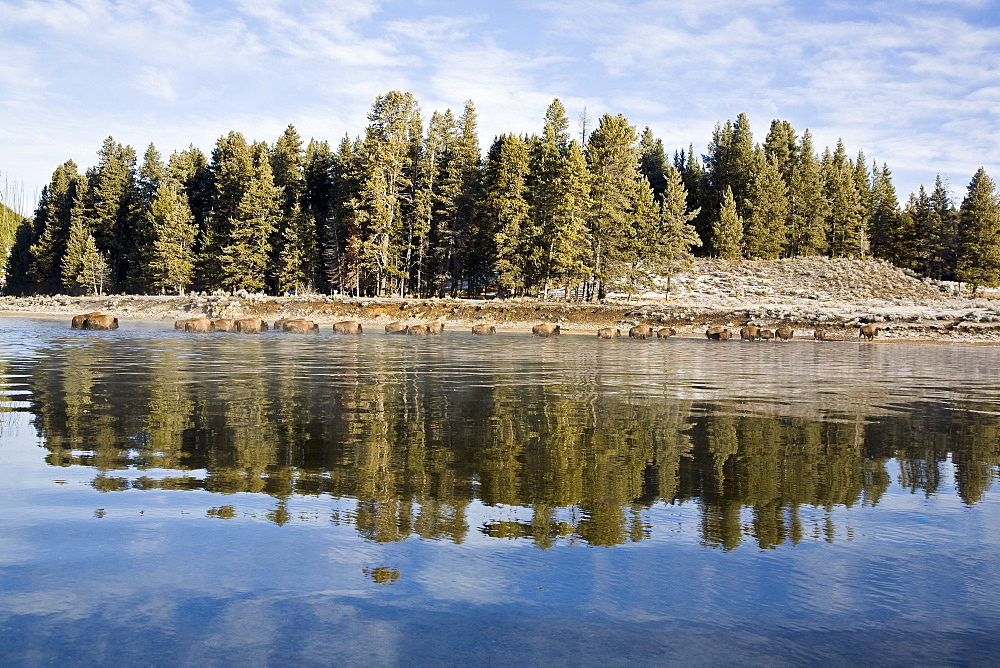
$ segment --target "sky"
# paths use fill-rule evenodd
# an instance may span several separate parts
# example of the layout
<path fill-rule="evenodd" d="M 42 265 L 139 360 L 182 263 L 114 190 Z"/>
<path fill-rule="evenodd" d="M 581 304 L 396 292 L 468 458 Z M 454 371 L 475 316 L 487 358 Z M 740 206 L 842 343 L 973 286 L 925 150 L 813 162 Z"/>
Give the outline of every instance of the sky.
<path fill-rule="evenodd" d="M 566 105 L 573 131 L 580 132 L 584 110 L 593 126 L 602 114 L 623 115 L 640 130 L 648 125 L 670 154 L 692 145 L 697 154 L 705 153 L 715 126 L 746 112 L 756 141 L 763 142 L 773 119 L 787 120 L 799 134 L 809 128 L 818 152 L 842 139 L 851 157 L 863 151 L 868 165 L 889 166 L 901 206 L 922 184 L 931 190 L 939 173 L 959 203 L 972 176 L 981 166 L 1000 183 L 1000 8 L 995 0 L 639 0 L 497 0 L 214 0 L 0 0 L 0 187 L 5 201 L 28 213 L 56 167 L 71 158 L 83 170 L 95 164 L 102 141 L 109 136 L 143 154 L 151 142 L 164 157 L 193 145 L 210 154 L 216 140 L 235 129 L 251 140 L 274 142 L 290 123 L 307 142 L 311 137 L 337 145 L 345 135 L 362 136 L 374 98 L 394 89 L 414 93 L 426 121 L 434 110 L 460 113 L 467 99 L 475 103 L 483 152 L 500 133 L 541 133 L 546 108 L 557 97 Z"/>

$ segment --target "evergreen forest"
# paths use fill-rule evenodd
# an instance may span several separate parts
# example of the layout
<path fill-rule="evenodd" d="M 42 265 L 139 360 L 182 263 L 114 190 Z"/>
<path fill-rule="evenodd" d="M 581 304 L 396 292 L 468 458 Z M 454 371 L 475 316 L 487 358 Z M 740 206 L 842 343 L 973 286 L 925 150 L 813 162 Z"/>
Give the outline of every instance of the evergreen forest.
<path fill-rule="evenodd" d="M 763 141 L 755 141 L 746 114 L 716 125 L 705 154 L 696 154 L 692 144 L 670 154 L 648 128 L 640 131 L 621 115 L 603 114 L 592 129 L 585 113 L 576 132 L 558 98 L 547 108 L 539 135 L 500 134 L 481 155 L 475 105 L 469 100 L 458 117 L 450 110 L 432 113 L 425 123 L 413 94 L 393 91 L 375 99 L 362 137 L 345 136 L 337 146 L 314 138 L 305 143 L 291 124 L 274 142 L 249 141 L 236 130 L 218 139 L 210 155 L 193 146 L 164 158 L 152 143 L 139 161 L 135 150 L 108 137 L 98 152 L 98 163 L 82 172 L 71 159 L 56 168 L 30 219 L 18 219 L 10 231 L 3 292 L 10 295 L 109 293 L 162 294 L 221 290 L 283 294 L 316 292 L 365 296 L 535 296 L 555 291 L 580 301 L 600 299 L 610 290 L 632 294 L 647 291 L 684 269 L 696 255 L 735 259 L 769 259 L 807 255 L 881 258 L 932 278 L 966 282 L 975 287 L 1000 285 L 1000 201 L 994 183 L 982 168 L 972 178 L 962 203 L 954 203 L 942 178 L 899 203 L 888 165 L 869 164 L 862 151 L 851 157 L 842 141 L 819 152 L 808 129 L 799 134 L 788 121 L 773 120 Z"/>

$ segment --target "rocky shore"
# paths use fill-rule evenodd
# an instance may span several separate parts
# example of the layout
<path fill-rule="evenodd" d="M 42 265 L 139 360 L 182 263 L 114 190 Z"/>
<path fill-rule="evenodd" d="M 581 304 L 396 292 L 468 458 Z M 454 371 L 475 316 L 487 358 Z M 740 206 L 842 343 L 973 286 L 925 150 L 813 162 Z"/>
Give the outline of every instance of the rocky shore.
<path fill-rule="evenodd" d="M 959 284 L 929 280 L 880 261 L 812 257 L 767 261 L 698 260 L 692 268 L 672 280 L 670 294 L 654 293 L 628 299 L 621 294 L 599 303 L 566 302 L 550 295 L 549 299 L 487 299 L 483 300 L 374 298 L 314 295 L 280 297 L 244 293 L 199 293 L 181 297 L 118 295 L 99 297 L 51 296 L 22 298 L 0 297 L 0 313 L 67 315 L 98 310 L 117 316 L 124 324 L 128 319 L 166 321 L 202 315 L 213 318 L 259 316 L 268 320 L 289 317 L 308 317 L 324 325 L 347 319 L 357 320 L 378 332 L 388 322 L 401 321 L 409 324 L 443 320 L 449 329 L 463 329 L 477 323 L 494 323 L 500 331 L 522 331 L 541 321 L 558 322 L 565 333 L 593 334 L 600 327 L 615 326 L 626 328 L 639 323 L 676 328 L 680 336 L 703 336 L 707 326 L 724 325 L 735 331 L 746 323 L 772 328 L 785 323 L 796 329 L 796 337 L 810 336 L 815 328 L 825 329 L 829 338 L 857 339 L 859 324 L 874 323 L 880 328 L 878 340 L 951 341 L 1000 344 L 1000 292 L 980 290 L 976 296 Z"/>

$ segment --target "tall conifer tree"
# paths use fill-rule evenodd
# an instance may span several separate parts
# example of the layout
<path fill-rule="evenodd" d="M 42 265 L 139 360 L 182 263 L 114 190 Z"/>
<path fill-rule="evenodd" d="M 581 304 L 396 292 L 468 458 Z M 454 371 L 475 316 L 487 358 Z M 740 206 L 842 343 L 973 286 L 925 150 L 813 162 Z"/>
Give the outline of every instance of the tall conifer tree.
<path fill-rule="evenodd" d="M 521 293 L 525 288 L 525 245 L 529 242 L 525 237 L 525 228 L 528 218 L 529 207 L 525 197 L 526 183 L 529 167 L 527 142 L 513 135 L 501 135 L 494 142 L 489 151 L 484 168 L 483 220 L 492 229 L 493 239 L 491 246 L 494 259 L 493 269 L 495 273 L 499 292 L 503 296 Z"/>
<path fill-rule="evenodd" d="M 790 206 L 787 254 L 791 256 L 818 255 L 826 252 L 828 247 L 826 230 L 827 220 L 830 215 L 830 204 L 825 192 L 822 169 L 814 151 L 811 134 L 807 128 L 800 138 L 797 167 L 792 173 L 789 185 L 789 202 Z"/>
<path fill-rule="evenodd" d="M 714 255 L 723 259 L 732 260 L 740 259 L 743 240 L 743 222 L 738 213 L 734 197 L 731 189 L 727 188 L 724 194 L 722 206 L 713 228 L 712 247 Z"/>
<path fill-rule="evenodd" d="M 959 211 L 957 279 L 972 285 L 974 295 L 979 287 L 997 287 L 1000 283 L 1000 201 L 994 183 L 981 167 L 971 181 Z"/>
<path fill-rule="evenodd" d="M 255 144 L 252 150 L 253 173 L 239 204 L 222 248 L 222 270 L 223 286 L 230 290 L 264 291 L 266 285 L 266 277 L 271 255 L 270 241 L 275 229 L 280 209 L 280 191 L 274 186 L 269 159 L 267 144 Z"/>
<path fill-rule="evenodd" d="M 163 292 L 171 290 L 180 295 L 193 283 L 195 264 L 195 243 L 198 230 L 181 182 L 169 177 L 162 180 L 149 211 L 149 225 L 153 232 L 152 246 L 150 250 L 148 270 L 151 286 Z"/>
<path fill-rule="evenodd" d="M 86 187 L 79 174 L 75 163 L 71 159 L 56 169 L 48 186 L 44 189 L 34 217 L 35 232 L 34 236 L 35 240 L 30 247 L 31 263 L 31 273 L 36 289 L 41 292 L 51 294 L 58 292 L 62 284 L 61 268 L 66 249 L 72 213 L 75 203 L 84 195 L 80 191 Z"/>
<path fill-rule="evenodd" d="M 764 150 L 758 150 L 756 158 L 758 162 L 749 193 L 748 206 L 749 215 L 745 221 L 743 244 L 744 255 L 749 258 L 775 259 L 781 256 L 786 239 L 786 223 L 788 216 L 788 195 L 786 186 L 776 159 L 767 155 Z"/>

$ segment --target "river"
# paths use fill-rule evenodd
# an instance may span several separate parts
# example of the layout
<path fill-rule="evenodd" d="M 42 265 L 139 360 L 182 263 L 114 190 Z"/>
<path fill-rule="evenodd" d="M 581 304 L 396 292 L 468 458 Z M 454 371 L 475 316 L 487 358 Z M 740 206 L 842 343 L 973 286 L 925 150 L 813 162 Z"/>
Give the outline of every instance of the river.
<path fill-rule="evenodd" d="M 510 332 L 482 338 L 458 331 L 427 338 L 385 336 L 185 334 L 160 323 L 125 323 L 117 332 L 73 332 L 65 319 L 5 317 L 0 320 L 0 659 L 3 665 L 769 665 L 978 665 L 1000 663 L 1000 372 L 1000 347 L 805 341 L 752 343 L 680 339 L 641 341 L 574 336 L 545 339 Z"/>

